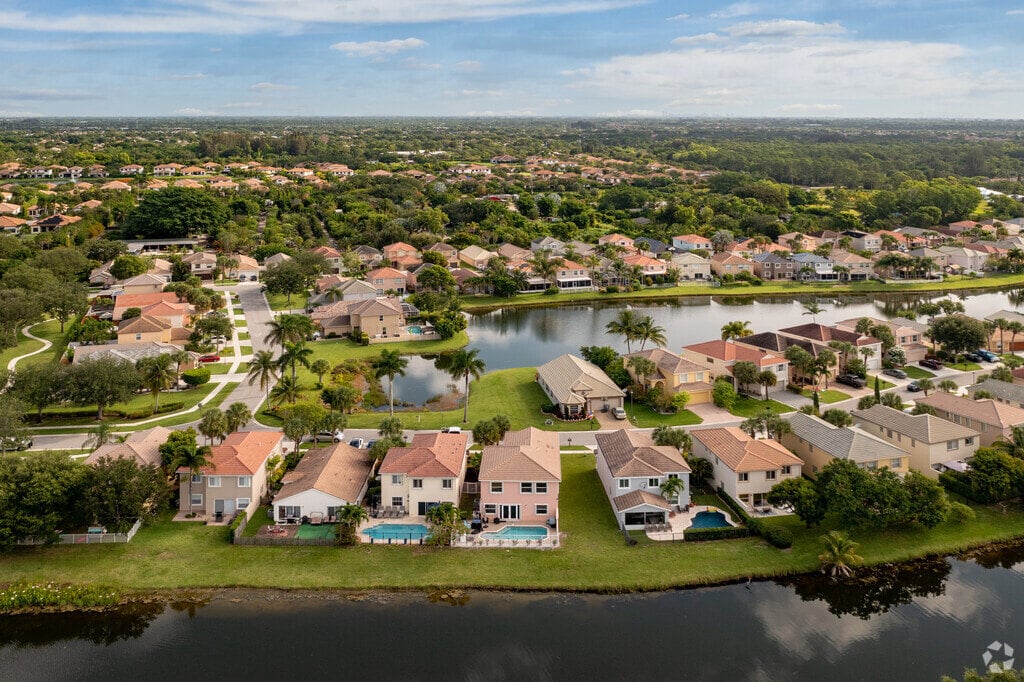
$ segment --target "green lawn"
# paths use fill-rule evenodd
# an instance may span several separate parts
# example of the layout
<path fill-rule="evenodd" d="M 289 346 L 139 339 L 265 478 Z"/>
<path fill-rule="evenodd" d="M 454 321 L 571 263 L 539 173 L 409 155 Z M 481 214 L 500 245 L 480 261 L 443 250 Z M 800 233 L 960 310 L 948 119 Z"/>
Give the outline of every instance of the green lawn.
<path fill-rule="evenodd" d="M 272 294 L 266 291 L 265 295 L 271 310 L 276 311 L 305 309 L 307 301 L 309 297 L 308 293 L 304 294 L 296 294 L 291 296 L 291 303 L 287 303 L 287 297 L 283 294 Z"/>
<path fill-rule="evenodd" d="M 981 370 L 983 368 L 979 364 L 973 362 L 965 361 L 960 363 L 948 364 L 947 367 L 964 372 Z"/>
<path fill-rule="evenodd" d="M 693 425 L 702 423 L 702 419 L 691 411 L 685 409 L 673 414 L 661 414 L 646 405 L 637 404 L 630 408 L 627 400 L 626 409 L 634 425 L 641 428 L 651 428 L 663 425 L 676 426 Z"/>
<path fill-rule="evenodd" d="M 737 416 L 747 418 L 751 417 L 767 408 L 772 410 L 775 414 L 782 414 L 794 411 L 795 408 L 772 399 L 767 400 L 757 399 L 744 396 L 737 396 L 736 400 L 730 412 Z"/>
<path fill-rule="evenodd" d="M 334 365 L 348 359 L 377 358 L 384 349 L 397 352 L 402 355 L 413 355 L 434 354 L 457 350 L 469 344 L 468 335 L 464 331 L 446 340 L 405 341 L 364 346 L 357 344 L 346 338 L 327 339 L 314 342 L 310 346 L 314 351 L 313 359 L 325 358 Z"/>
<path fill-rule="evenodd" d="M 249 346 L 240 346 L 239 356 L 247 356 L 253 354 L 253 349 L 251 345 Z"/>
<path fill-rule="evenodd" d="M 23 361 L 26 365 L 33 365 L 48 362 L 57 362 L 62 358 L 66 350 L 68 341 L 65 333 L 60 333 L 60 323 L 56 320 L 50 320 L 33 326 L 30 331 L 36 336 L 50 341 L 52 345 L 47 351 L 31 357 Z M 65 329 L 70 325 L 70 321 L 65 325 Z"/>
<path fill-rule="evenodd" d="M 17 345 L 6 349 L 0 352 L 0 370 L 6 369 L 9 362 L 14 358 L 36 350 L 42 347 L 42 343 L 28 338 L 19 330 L 17 334 Z"/>
<path fill-rule="evenodd" d="M 595 470 L 593 455 L 564 453 L 559 513 L 564 546 L 553 551 L 496 549 L 462 550 L 407 546 L 364 545 L 357 548 L 315 547 L 237 547 L 228 543 L 226 528 L 171 521 L 169 513 L 141 531 L 130 544 L 19 548 L 0 557 L 0 573 L 6 581 L 46 582 L 53 581 L 99 585 L 144 592 L 156 589 L 220 587 L 392 589 L 397 588 L 495 588 L 610 591 L 653 590 L 817 570 L 821 535 L 830 525 L 808 530 L 793 516 L 764 520 L 769 525 L 791 529 L 796 540 L 791 551 L 779 551 L 758 538 L 696 543 L 642 541 L 633 547 L 625 545 Z M 852 534 L 867 562 L 877 564 L 933 553 L 948 553 L 983 543 L 1024 535 L 1024 513 L 1015 504 L 1005 508 L 976 508 L 978 518 L 963 524 L 943 524 L 930 532 L 919 528 L 882 532 L 860 531 Z"/>
<path fill-rule="evenodd" d="M 819 401 L 823 404 L 829 404 L 850 399 L 851 396 L 841 391 L 830 389 L 819 390 Z M 803 389 L 801 394 L 805 397 L 813 400 L 813 392 L 808 389 Z"/>
<path fill-rule="evenodd" d="M 237 328 L 243 327 L 247 327 L 247 321 L 243 318 L 241 319 L 235 319 L 234 322 L 234 326 Z"/>
<path fill-rule="evenodd" d="M 875 381 L 877 378 L 880 392 L 894 387 L 897 385 L 879 376 L 873 375 L 869 375 L 867 381 L 867 387 L 873 389 L 875 385 Z"/>
<path fill-rule="evenodd" d="M 227 373 L 231 366 L 231 363 L 220 362 L 222 363 L 209 363 L 205 364 L 205 368 L 209 369 L 212 375 L 225 374 Z"/>
<path fill-rule="evenodd" d="M 247 340 L 251 340 L 251 335 L 247 332 L 239 332 L 237 335 L 238 340 L 241 341 Z"/>
<path fill-rule="evenodd" d="M 227 345 L 216 353 L 218 355 L 222 357 L 234 357 L 234 349 L 231 345 Z"/>
<path fill-rule="evenodd" d="M 89 407 L 53 407 L 44 409 L 42 426 L 81 425 L 94 425 L 96 421 L 93 416 L 77 417 L 68 417 L 70 413 L 79 413 Z M 206 397 L 215 388 L 216 384 L 209 383 L 201 386 L 181 391 L 164 392 L 160 394 L 160 404 L 165 405 L 171 403 L 182 403 L 182 410 L 191 408 Z M 110 406 L 108 410 L 126 411 L 130 412 L 142 410 L 153 405 L 153 398 L 150 393 L 136 395 L 129 401 Z M 123 420 L 105 412 L 105 421 L 112 421 L 119 422 Z M 34 418 L 30 418 L 27 425 L 31 427 L 36 425 Z"/>
<path fill-rule="evenodd" d="M 929 371 L 913 365 L 907 365 L 902 368 L 911 379 L 927 379 L 933 378 L 937 375 Z"/>

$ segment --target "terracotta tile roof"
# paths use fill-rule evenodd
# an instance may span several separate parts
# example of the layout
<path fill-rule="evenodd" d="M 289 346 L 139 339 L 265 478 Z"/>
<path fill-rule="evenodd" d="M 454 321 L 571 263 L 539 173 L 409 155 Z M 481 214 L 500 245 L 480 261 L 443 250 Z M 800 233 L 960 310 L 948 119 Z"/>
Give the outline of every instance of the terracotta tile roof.
<path fill-rule="evenodd" d="M 479 476 L 480 481 L 561 481 L 561 471 L 559 437 L 557 433 L 528 427 L 522 430 L 507 432 L 499 444 L 485 447 L 482 452 Z"/>
<path fill-rule="evenodd" d="M 144 308 L 162 302 L 174 304 L 179 302 L 178 295 L 173 292 L 159 292 L 155 293 L 135 294 L 124 294 L 118 295 L 115 299 L 115 309 L 124 309 L 134 307 Z"/>
<path fill-rule="evenodd" d="M 600 454 L 604 459 L 612 475 L 616 477 L 637 477 L 660 476 L 670 473 L 690 472 L 690 468 L 683 457 L 676 448 L 669 446 L 661 446 L 655 445 L 650 435 L 644 432 L 620 429 L 609 433 L 599 433 L 595 435 Z"/>
<path fill-rule="evenodd" d="M 371 282 L 375 279 L 406 279 L 406 273 L 390 267 L 383 267 L 373 270 L 372 270 L 365 275 L 364 279 Z"/>
<path fill-rule="evenodd" d="M 345 443 L 337 443 L 325 448 L 313 449 L 306 452 L 295 469 L 287 473 L 282 480 L 283 486 L 275 497 L 275 502 L 280 503 L 287 498 L 309 490 L 316 490 L 336 498 L 348 504 L 357 504 L 364 493 L 372 470 L 372 463 L 365 452 L 354 448 Z"/>
<path fill-rule="evenodd" d="M 159 318 L 146 315 L 141 316 L 121 321 L 118 327 L 118 334 L 149 333 L 162 331 L 171 328 L 171 323 L 165 320 Z"/>
<path fill-rule="evenodd" d="M 437 477 L 442 478 L 457 477 L 461 474 L 468 444 L 468 434 L 420 433 L 414 436 L 409 446 L 389 449 L 379 469 L 380 473 L 397 474 L 419 477 Z"/>
<path fill-rule="evenodd" d="M 700 354 L 727 362 L 742 361 L 750 361 L 761 367 L 779 364 L 788 364 L 788 360 L 783 357 L 770 354 L 763 351 L 737 344 L 731 341 L 715 340 L 682 347 L 695 354 Z"/>
<path fill-rule="evenodd" d="M 742 430 L 736 427 L 700 429 L 691 432 L 692 437 L 703 444 L 731 470 L 738 473 L 757 471 L 773 471 L 785 466 L 802 464 L 802 460 L 774 440 L 755 440 Z"/>
<path fill-rule="evenodd" d="M 264 467 L 267 460 L 284 439 L 283 431 L 251 431 L 249 432 L 235 432 L 228 435 L 222 443 L 211 448 L 210 466 L 202 468 L 202 473 L 206 475 L 243 475 L 254 475 Z M 188 473 L 188 468 L 179 468 L 178 473 Z"/>
<path fill-rule="evenodd" d="M 990 399 L 974 400 L 966 397 L 954 395 L 943 391 L 936 391 L 930 395 L 916 399 L 915 403 L 928 405 L 936 409 L 938 416 L 948 420 L 955 415 L 986 424 L 995 426 L 1001 429 L 1013 426 L 1024 424 L 1024 409 Z M 948 413 L 948 418 L 942 413 Z"/>

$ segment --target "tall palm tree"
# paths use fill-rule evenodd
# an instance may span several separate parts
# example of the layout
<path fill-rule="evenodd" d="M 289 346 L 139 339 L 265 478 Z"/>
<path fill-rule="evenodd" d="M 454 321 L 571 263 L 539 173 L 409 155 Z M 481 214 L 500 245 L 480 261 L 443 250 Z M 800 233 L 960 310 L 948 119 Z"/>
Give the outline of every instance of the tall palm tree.
<path fill-rule="evenodd" d="M 252 413 L 246 404 L 239 401 L 231 404 L 225 411 L 225 417 L 227 421 L 228 431 L 233 433 L 237 431 L 248 423 L 252 418 Z"/>
<path fill-rule="evenodd" d="M 278 359 L 278 363 L 282 371 L 290 368 L 291 373 L 291 377 L 294 381 L 296 377 L 297 366 L 302 366 L 307 369 L 310 367 L 313 350 L 300 341 L 293 343 L 285 343 L 284 350 Z"/>
<path fill-rule="evenodd" d="M 875 356 L 875 349 L 868 347 L 862 347 L 858 352 L 863 358 L 866 367 L 869 358 Z"/>
<path fill-rule="evenodd" d="M 680 495 L 685 491 L 686 486 L 684 480 L 678 477 L 672 477 L 665 480 L 660 486 L 660 491 L 663 497 L 670 501 L 678 503 Z"/>
<path fill-rule="evenodd" d="M 645 343 L 649 341 L 656 346 L 664 346 L 667 342 L 664 328 L 656 324 L 651 316 L 644 316 L 639 321 L 636 327 L 637 340 L 641 341 L 640 350 L 643 351 Z"/>
<path fill-rule="evenodd" d="M 479 349 L 461 349 L 452 354 L 447 371 L 453 379 L 464 379 L 464 413 L 463 424 L 468 422 L 468 408 L 470 393 L 469 388 L 470 378 L 479 379 L 486 369 L 486 363 L 478 357 Z"/>
<path fill-rule="evenodd" d="M 560 257 L 551 257 L 550 253 L 546 250 L 540 250 L 530 259 L 527 262 L 536 274 L 553 286 L 555 277 L 559 268 L 564 264 L 564 259 Z"/>
<path fill-rule="evenodd" d="M 248 371 L 247 380 L 248 385 L 252 385 L 258 381 L 261 389 L 269 398 L 269 390 L 277 378 L 278 363 L 271 351 L 257 351 L 250 362 Z"/>
<path fill-rule="evenodd" d="M 1004 334 L 1007 330 L 1010 323 L 1007 319 L 1001 317 L 991 321 L 995 327 L 999 331 L 1000 337 L 999 343 L 1000 347 L 1000 353 L 1005 353 Z"/>
<path fill-rule="evenodd" d="M 1024 333 L 1024 323 L 1014 320 L 1007 325 L 1007 329 L 1011 334 L 1010 354 L 1014 354 L 1015 340 L 1016 336 L 1021 333 Z"/>
<path fill-rule="evenodd" d="M 816 323 L 816 315 L 825 311 L 825 308 L 821 307 L 816 301 L 811 301 L 813 302 L 803 304 L 804 311 L 802 315 L 812 315 L 812 322 Z"/>
<path fill-rule="evenodd" d="M 174 386 L 177 387 L 181 372 L 181 366 L 190 361 L 192 356 L 188 351 L 182 350 L 178 350 L 170 353 L 170 358 L 175 364 L 175 371 Z"/>
<path fill-rule="evenodd" d="M 408 360 L 401 357 L 398 351 L 394 351 L 383 349 L 379 357 L 371 363 L 375 377 L 379 379 L 385 376 L 389 378 L 389 412 L 392 417 L 394 414 L 394 381 L 396 376 L 405 376 L 405 369 L 408 364 Z"/>
<path fill-rule="evenodd" d="M 214 407 L 208 409 L 202 413 L 197 428 L 198 432 L 207 438 L 212 445 L 213 440 L 219 438 L 222 442 L 228 431 L 228 422 L 224 413 L 219 409 Z"/>
<path fill-rule="evenodd" d="M 631 352 L 631 342 L 638 339 L 638 332 L 640 320 L 636 313 L 631 309 L 627 309 L 619 311 L 617 317 L 606 324 L 606 331 L 610 334 L 618 335 L 624 337 L 627 347 L 627 353 Z"/>
<path fill-rule="evenodd" d="M 735 340 L 742 337 L 751 336 L 753 333 L 749 321 L 731 321 L 722 326 L 721 331 L 721 336 L 722 340 Z"/>
<path fill-rule="evenodd" d="M 190 508 L 191 508 L 192 490 L 192 486 L 193 478 L 199 475 L 203 469 L 211 464 L 210 458 L 212 453 L 208 446 L 195 447 L 191 447 L 179 449 L 177 458 L 172 465 L 173 470 L 184 468 L 188 469 L 189 478 L 188 487 Z"/>
<path fill-rule="evenodd" d="M 160 392 L 169 389 L 177 376 L 173 366 L 173 362 L 169 354 L 161 354 L 154 357 L 140 359 L 135 365 L 140 374 L 143 386 L 151 392 L 154 398 L 154 414 L 159 410 L 158 400 Z"/>
<path fill-rule="evenodd" d="M 1024 459 L 1024 426 L 1019 425 L 1011 428 L 1010 435 L 994 442 L 992 446 L 1018 459 Z"/>
<path fill-rule="evenodd" d="M 284 376 L 271 390 L 269 396 L 271 403 L 276 407 L 286 402 L 294 405 L 302 395 L 302 390 L 298 381 L 292 377 Z"/>
<path fill-rule="evenodd" d="M 823 551 L 818 557 L 821 564 L 821 570 L 833 577 L 848 577 L 852 575 L 854 567 L 863 563 L 863 557 L 855 553 L 860 545 L 850 539 L 846 534 L 839 531 L 834 530 L 820 537 L 824 545 Z"/>
<path fill-rule="evenodd" d="M 270 322 L 268 326 L 269 330 L 264 338 L 264 342 L 277 345 L 281 345 L 283 350 L 286 343 L 297 343 L 304 340 L 315 331 L 315 324 L 309 317 L 299 314 L 282 314 Z"/>
<path fill-rule="evenodd" d="M 115 425 L 111 422 L 100 422 L 89 434 L 83 445 L 83 447 L 95 450 L 104 445 L 114 442 L 123 438 L 117 437 L 114 432 Z"/>
<path fill-rule="evenodd" d="M 757 374 L 757 383 L 761 385 L 764 389 L 764 399 L 768 401 L 768 389 L 775 386 L 778 382 L 778 378 L 774 372 L 770 370 L 763 370 Z"/>
<path fill-rule="evenodd" d="M 339 525 L 337 529 L 337 536 L 340 544 L 355 545 L 359 542 L 356 531 L 360 524 L 369 519 L 369 515 L 367 511 L 363 506 L 356 504 L 349 504 L 343 506 L 337 510 L 337 520 Z"/>

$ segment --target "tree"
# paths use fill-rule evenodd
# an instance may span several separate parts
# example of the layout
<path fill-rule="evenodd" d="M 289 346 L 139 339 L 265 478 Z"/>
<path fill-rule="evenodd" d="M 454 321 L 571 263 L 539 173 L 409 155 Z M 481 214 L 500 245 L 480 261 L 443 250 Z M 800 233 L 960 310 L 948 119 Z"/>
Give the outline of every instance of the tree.
<path fill-rule="evenodd" d="M 774 506 L 789 504 L 793 507 L 794 512 L 806 526 L 810 528 L 821 523 L 825 515 L 825 508 L 815 484 L 806 478 L 791 478 L 781 481 L 773 486 L 767 495 L 768 502 Z"/>
<path fill-rule="evenodd" d="M 172 386 L 176 376 L 174 364 L 169 354 L 161 354 L 157 356 L 140 359 L 136 364 L 136 368 L 139 374 L 142 386 L 149 390 L 154 399 L 154 413 L 158 412 L 159 408 L 158 401 L 160 392 L 167 390 Z"/>
<path fill-rule="evenodd" d="M 383 349 L 379 357 L 372 362 L 371 366 L 374 372 L 374 376 L 379 379 L 387 375 L 389 382 L 389 414 L 394 417 L 394 381 L 396 376 L 405 376 L 405 369 L 408 364 L 408 360 L 401 357 L 398 351 L 394 351 Z"/>
<path fill-rule="evenodd" d="M 919 387 L 923 391 L 925 396 L 927 397 L 929 392 L 935 388 L 933 382 L 929 379 L 923 378 L 916 381 Z"/>
<path fill-rule="evenodd" d="M 770 370 L 762 370 L 757 375 L 756 380 L 759 385 L 761 385 L 764 390 L 764 400 L 768 401 L 768 390 L 776 385 L 778 380 L 776 374 Z"/>
<path fill-rule="evenodd" d="M 722 340 L 735 340 L 744 337 L 749 336 L 753 334 L 749 321 L 731 321 L 722 326 L 721 331 L 721 336 Z"/>
<path fill-rule="evenodd" d="M 860 544 L 852 541 L 845 533 L 833 530 L 820 537 L 823 544 L 823 552 L 818 556 L 822 572 L 827 574 L 834 578 L 841 577 L 846 578 L 852 576 L 854 567 L 863 563 L 863 557 L 855 554 Z"/>
<path fill-rule="evenodd" d="M 712 392 L 713 402 L 716 406 L 727 410 L 731 410 L 736 400 L 736 392 L 730 381 L 716 381 Z"/>
<path fill-rule="evenodd" d="M 686 430 L 679 428 L 675 428 L 665 425 L 659 425 L 652 433 L 652 438 L 655 444 L 661 446 L 669 446 L 674 447 L 682 452 L 689 452 L 692 448 L 692 440 L 690 434 Z"/>
<path fill-rule="evenodd" d="M 89 358 L 70 366 L 67 381 L 67 395 L 72 402 L 84 406 L 97 405 L 97 420 L 102 420 L 105 408 L 112 404 L 127 401 L 141 385 L 140 374 L 130 362 L 108 357 L 101 358 Z"/>
<path fill-rule="evenodd" d="M 648 358 L 639 355 L 629 358 L 627 365 L 632 370 L 637 379 L 637 384 L 643 389 L 646 385 L 646 379 L 657 371 L 657 364 Z"/>
<path fill-rule="evenodd" d="M 397 417 L 392 416 L 382 420 L 379 425 L 378 430 L 378 434 L 381 438 L 388 439 L 395 441 L 402 441 L 404 437 L 404 425 L 401 419 Z"/>
<path fill-rule="evenodd" d="M 282 351 L 287 343 L 298 343 L 304 341 L 315 332 L 315 324 L 309 317 L 299 314 L 280 314 L 268 324 L 268 332 L 264 338 L 264 343 L 282 346 Z"/>
<path fill-rule="evenodd" d="M 1010 437 L 1004 437 L 994 442 L 992 447 L 1018 459 L 1024 460 L 1024 425 L 1018 425 L 1011 427 Z"/>
<path fill-rule="evenodd" d="M 136 519 L 154 516 L 167 505 L 170 492 L 165 476 L 154 466 L 138 466 L 134 459 L 102 457 L 88 469 L 87 481 L 83 496 L 83 506 L 94 521 L 113 533 L 126 533 L 134 524 Z"/>
<path fill-rule="evenodd" d="M 904 522 L 916 522 L 930 529 L 945 521 L 949 513 L 949 504 L 945 491 L 939 482 L 931 479 L 916 471 L 909 471 L 903 481 L 903 487 L 907 494 L 908 501 Z"/>
<path fill-rule="evenodd" d="M 812 315 L 812 322 L 816 322 L 816 315 L 825 311 L 826 309 L 819 305 L 816 300 L 811 302 L 802 304 L 804 310 L 802 315 Z"/>
<path fill-rule="evenodd" d="M 664 328 L 656 324 L 651 316 L 643 316 L 638 322 L 636 328 L 636 340 L 640 341 L 641 352 L 648 341 L 657 346 L 664 346 L 667 342 Z"/>
<path fill-rule="evenodd" d="M 837 359 L 835 354 L 830 350 L 826 348 L 821 348 L 818 353 L 815 363 L 818 376 L 824 377 L 825 381 L 824 389 L 828 390 L 828 379 L 832 375 L 831 368 L 837 365 Z"/>
<path fill-rule="evenodd" d="M 343 384 L 338 386 L 324 389 L 321 393 L 321 400 L 335 410 L 351 413 L 352 409 L 358 404 L 361 399 L 360 391 L 353 386 L 348 384 Z"/>
<path fill-rule="evenodd" d="M 213 233 L 225 223 L 229 216 L 226 208 L 212 193 L 198 189 L 175 187 L 169 187 L 157 192 L 148 192 L 135 209 L 131 211 L 121 227 L 122 234 L 133 237 L 138 236 L 145 238 L 180 238 L 194 234 Z"/>
<path fill-rule="evenodd" d="M 686 485 L 684 479 L 673 476 L 666 479 L 660 486 L 660 491 L 663 497 L 670 502 L 674 502 L 678 505 L 680 497 L 686 490 Z"/>
<path fill-rule="evenodd" d="M 482 376 L 486 368 L 484 361 L 478 357 L 479 349 L 460 349 L 451 355 L 447 371 L 454 380 L 462 379 L 464 383 L 464 409 L 463 424 L 468 422 L 468 409 L 470 393 L 469 388 L 470 376 L 477 380 Z"/>
<path fill-rule="evenodd" d="M 0 551 L 8 549 L 21 540 L 32 538 L 51 543 L 56 541 L 59 529 L 69 524 L 87 523 L 80 506 L 68 502 L 81 500 L 88 474 L 86 467 L 60 453 L 39 453 L 27 458 L 0 458 L 0 525 Z"/>
<path fill-rule="evenodd" d="M 109 269 L 110 274 L 117 280 L 125 280 L 143 274 L 149 270 L 151 264 L 147 260 L 139 256 L 132 254 L 120 254 L 113 260 Z"/>
<path fill-rule="evenodd" d="M 929 326 L 929 335 L 932 340 L 942 346 L 944 350 L 954 356 L 958 355 L 973 349 L 982 348 L 988 338 L 983 325 L 980 321 L 960 314 L 936 318 Z"/>
<path fill-rule="evenodd" d="M 466 532 L 466 528 L 463 522 L 464 514 L 457 506 L 450 502 L 444 502 L 426 510 L 426 520 L 431 523 L 431 531 L 427 538 L 428 543 L 439 546 L 451 546 L 458 537 Z"/>
<path fill-rule="evenodd" d="M 360 542 L 357 532 L 359 525 L 365 521 L 368 520 L 369 516 L 365 508 L 357 504 L 347 504 L 337 510 L 337 514 L 338 524 L 336 528 L 336 536 L 339 544 L 345 546 L 357 546 Z"/>
<path fill-rule="evenodd" d="M 747 386 L 754 383 L 757 383 L 760 372 L 758 366 L 749 361 L 737 361 L 733 366 L 731 371 L 742 392 L 746 392 Z"/>
<path fill-rule="evenodd" d="M 631 352 L 631 345 L 632 341 L 638 340 L 639 327 L 640 321 L 634 310 L 629 309 L 619 311 L 616 318 L 606 324 L 606 331 L 611 334 L 623 337 L 627 346 L 627 353 Z"/>
<path fill-rule="evenodd" d="M 227 429 L 229 433 L 234 433 L 244 426 L 252 419 L 252 415 L 251 411 L 245 403 L 239 401 L 231 404 L 224 412 L 227 423 Z"/>
<path fill-rule="evenodd" d="M 533 257 L 527 260 L 527 263 L 536 275 L 540 277 L 546 282 L 553 285 L 559 268 L 564 264 L 564 259 L 560 257 L 552 257 L 549 251 L 543 249 L 535 253 Z"/>
<path fill-rule="evenodd" d="M 60 323 L 60 333 L 64 334 L 66 322 L 72 317 L 84 313 L 88 308 L 88 291 L 84 284 L 76 282 L 64 282 L 59 286 L 42 293 L 42 308 Z"/>
<path fill-rule="evenodd" d="M 269 394 L 269 399 L 272 405 L 276 408 L 286 402 L 293 405 L 301 398 L 302 392 L 301 386 L 297 380 L 289 376 L 284 376 L 280 380 L 271 390 Z"/>
<path fill-rule="evenodd" d="M 945 391 L 951 393 L 956 393 L 959 389 L 958 384 L 954 381 L 950 379 L 943 379 L 938 383 L 937 388 L 940 390 Z"/>
<path fill-rule="evenodd" d="M 59 364 L 51 362 L 45 362 L 32 365 L 24 363 L 24 368 L 17 371 L 14 375 L 10 390 L 13 395 L 29 406 L 36 408 L 37 412 L 36 422 L 42 422 L 42 413 L 45 408 L 59 401 L 61 396 L 66 373 Z"/>
<path fill-rule="evenodd" d="M 247 377 L 247 382 L 250 386 L 258 381 L 260 386 L 261 391 L 266 392 L 269 398 L 269 389 L 276 379 L 277 375 L 278 364 L 271 351 L 257 351 L 250 362 Z"/>
<path fill-rule="evenodd" d="M 160 451 L 163 461 L 170 462 L 169 468 L 173 471 L 183 468 L 188 470 L 189 478 L 188 490 L 190 503 L 192 498 L 192 485 L 193 479 L 199 476 L 204 468 L 209 467 L 211 463 L 211 452 L 208 446 L 198 447 L 196 440 L 196 433 L 194 429 L 190 428 L 184 431 L 176 431 L 171 434 L 165 444 L 160 446 Z"/>
<path fill-rule="evenodd" d="M 198 432 L 204 436 L 212 444 L 215 438 L 222 441 L 229 431 L 229 427 L 227 419 L 223 411 L 218 408 L 212 407 L 207 409 L 201 413 L 200 419 L 197 428 Z"/>
<path fill-rule="evenodd" d="M 120 439 L 126 438 L 126 436 L 118 437 L 114 431 L 115 426 L 109 422 L 101 422 L 93 429 L 89 433 L 82 447 L 92 450 L 98 449 L 102 446 Z"/>
<path fill-rule="evenodd" d="M 299 263 L 292 260 L 283 262 L 266 270 L 263 275 L 263 281 L 267 292 L 273 294 L 285 294 L 287 298 L 287 304 L 290 309 L 293 295 L 304 293 L 309 287 L 309 276 Z"/>
<path fill-rule="evenodd" d="M 840 427 L 853 426 L 853 417 L 847 412 L 839 408 L 831 408 L 822 413 L 821 418 L 826 421 L 835 426 Z"/>
<path fill-rule="evenodd" d="M 310 363 L 309 368 L 312 372 L 317 375 L 317 380 L 318 386 L 323 387 L 323 375 L 327 373 L 331 370 L 331 366 L 330 362 L 323 358 L 320 358 Z"/>
<path fill-rule="evenodd" d="M 691 470 L 690 474 L 691 488 L 700 488 L 708 481 L 712 479 L 714 475 L 713 465 L 706 459 L 697 457 L 687 457 L 686 460 Z"/>
<path fill-rule="evenodd" d="M 310 367 L 313 350 L 307 347 L 304 342 L 297 342 L 295 343 L 286 343 L 283 351 L 278 359 L 278 363 L 282 371 L 290 368 L 292 381 L 296 381 L 296 375 L 297 367 L 301 366 L 308 369 Z"/>

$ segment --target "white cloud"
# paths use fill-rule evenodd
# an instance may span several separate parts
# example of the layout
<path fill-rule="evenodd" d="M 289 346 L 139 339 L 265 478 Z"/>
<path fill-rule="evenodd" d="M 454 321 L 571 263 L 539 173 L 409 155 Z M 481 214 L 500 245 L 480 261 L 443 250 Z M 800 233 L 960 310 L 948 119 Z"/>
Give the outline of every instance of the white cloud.
<path fill-rule="evenodd" d="M 690 18 L 689 14 L 682 13 L 666 18 L 666 21 L 679 21 L 684 20 Z"/>
<path fill-rule="evenodd" d="M 702 34 L 677 37 L 670 42 L 675 45 L 683 45 L 704 44 L 716 42 L 719 42 L 725 39 L 724 37 L 712 32 Z"/>
<path fill-rule="evenodd" d="M 799 20 L 776 19 L 762 22 L 744 22 L 727 28 L 726 32 L 733 37 L 771 37 L 776 38 L 827 35 L 837 35 L 847 32 L 838 22 L 824 24 Z"/>
<path fill-rule="evenodd" d="M 259 82 L 250 86 L 249 90 L 261 92 L 284 91 L 294 90 L 298 89 L 297 86 L 285 84 L 280 84 L 269 82 Z"/>
<path fill-rule="evenodd" d="M 716 12 L 710 14 L 710 18 L 723 19 L 734 18 L 754 14 L 758 12 L 760 8 L 756 4 L 749 2 L 740 2 L 728 6 Z"/>
<path fill-rule="evenodd" d="M 1006 15 L 1011 16 L 1013 16 L 1024 15 L 1024 9 L 1013 9 L 1015 10 L 1010 10 L 1006 12 Z"/>
<path fill-rule="evenodd" d="M 167 79 L 177 81 L 189 81 L 205 79 L 208 74 L 196 72 L 198 73 L 184 74 L 173 74 L 166 77 Z"/>
<path fill-rule="evenodd" d="M 387 41 L 343 42 L 334 43 L 330 46 L 332 50 L 342 51 L 349 56 L 368 57 L 377 57 L 394 54 L 403 51 L 425 47 L 429 43 L 417 38 L 408 38 L 404 39 L 395 39 Z"/>
<path fill-rule="evenodd" d="M 244 101 L 240 102 L 234 102 L 222 104 L 218 106 L 218 109 L 226 109 L 230 110 L 235 109 L 253 109 L 265 106 L 266 103 L 254 101 Z"/>
<path fill-rule="evenodd" d="M 85 100 L 93 100 L 102 99 L 99 94 L 86 91 L 67 91 L 50 88 L 32 89 L 20 89 L 9 88 L 0 90 L 0 100 L 54 101 Z"/>
<path fill-rule="evenodd" d="M 483 68 L 481 62 L 473 60 L 465 60 L 459 62 L 454 65 L 454 70 L 461 73 L 473 73 L 480 72 Z"/>
<path fill-rule="evenodd" d="M 402 61 L 401 64 L 402 68 L 409 70 L 422 71 L 432 71 L 441 69 L 441 65 L 437 63 L 427 63 L 413 57 L 409 57 Z"/>
<path fill-rule="evenodd" d="M 216 112 L 204 110 L 196 107 L 186 107 L 176 110 L 174 113 L 178 115 L 187 116 L 213 116 L 218 115 Z"/>

